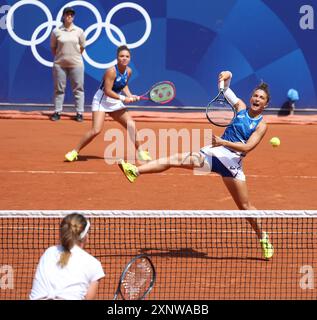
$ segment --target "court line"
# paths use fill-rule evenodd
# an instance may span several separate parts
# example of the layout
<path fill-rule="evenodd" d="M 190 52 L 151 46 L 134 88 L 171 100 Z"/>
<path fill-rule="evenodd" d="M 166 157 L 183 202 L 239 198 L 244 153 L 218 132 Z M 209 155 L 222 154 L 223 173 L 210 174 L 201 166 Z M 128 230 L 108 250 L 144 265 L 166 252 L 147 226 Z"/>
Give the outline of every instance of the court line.
<path fill-rule="evenodd" d="M 16 174 L 20 173 L 25 174 L 72 174 L 76 175 L 80 174 L 85 175 L 101 175 L 99 174 L 108 175 L 122 175 L 122 173 L 121 172 L 109 171 L 69 171 L 47 170 L 10 170 L 6 171 L 4 170 L 0 170 L 0 173 L 9 173 Z M 279 176 L 280 178 L 301 179 L 317 179 L 317 176 L 306 176 L 298 175 L 296 176 Z M 178 173 L 180 174 L 172 173 L 156 173 L 156 175 L 169 176 L 189 176 L 194 175 L 191 173 Z M 247 175 L 247 177 L 256 178 L 274 178 L 277 176 L 267 175 Z M 212 174 L 196 174 L 196 176 L 205 176 L 207 175 L 213 177 L 220 177 L 216 174 L 210 173 Z"/>
<path fill-rule="evenodd" d="M 0 170 L 0 173 L 7 174 L 62 174 L 85 175 L 121 175 L 123 174 L 119 171 L 70 171 L 48 170 Z M 262 178 L 269 179 L 278 177 L 288 179 L 317 179 L 317 176 L 298 175 L 290 176 L 291 175 L 284 176 L 262 175 L 255 175 L 251 174 L 249 175 L 245 175 L 249 178 Z M 167 176 L 192 176 L 194 173 L 156 173 L 156 175 Z M 197 174 L 194 176 L 204 176 L 215 177 L 219 178 L 220 176 L 216 174 L 213 173 L 209 174 Z"/>

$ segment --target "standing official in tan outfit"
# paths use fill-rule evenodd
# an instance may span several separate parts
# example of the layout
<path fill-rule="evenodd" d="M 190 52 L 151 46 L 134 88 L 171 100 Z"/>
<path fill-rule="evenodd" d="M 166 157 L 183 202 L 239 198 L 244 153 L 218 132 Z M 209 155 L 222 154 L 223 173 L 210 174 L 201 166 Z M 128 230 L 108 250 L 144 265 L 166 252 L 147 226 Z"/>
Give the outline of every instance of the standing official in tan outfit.
<path fill-rule="evenodd" d="M 75 101 L 76 112 L 77 112 L 75 119 L 80 122 L 83 121 L 84 103 L 84 65 L 82 55 L 85 45 L 85 38 L 84 31 L 73 23 L 75 13 L 74 9 L 70 7 L 66 7 L 63 12 L 63 26 L 54 29 L 51 35 L 51 49 L 54 56 L 53 74 L 54 82 L 54 101 L 55 111 L 50 120 L 56 121 L 59 120 L 63 107 L 67 77 L 70 81 Z"/>

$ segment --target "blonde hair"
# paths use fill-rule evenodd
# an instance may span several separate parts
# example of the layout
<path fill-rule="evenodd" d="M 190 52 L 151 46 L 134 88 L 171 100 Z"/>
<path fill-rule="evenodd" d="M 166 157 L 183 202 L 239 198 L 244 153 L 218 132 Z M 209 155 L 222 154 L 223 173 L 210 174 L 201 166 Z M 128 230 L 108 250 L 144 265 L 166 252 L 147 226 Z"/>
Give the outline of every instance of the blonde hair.
<path fill-rule="evenodd" d="M 62 268 L 66 266 L 68 262 L 71 255 L 71 250 L 73 246 L 82 241 L 81 233 L 84 231 L 88 223 L 87 219 L 82 215 L 77 213 L 73 213 L 66 216 L 62 221 L 60 227 L 60 238 L 61 244 L 63 248 L 58 265 L 62 267 Z"/>

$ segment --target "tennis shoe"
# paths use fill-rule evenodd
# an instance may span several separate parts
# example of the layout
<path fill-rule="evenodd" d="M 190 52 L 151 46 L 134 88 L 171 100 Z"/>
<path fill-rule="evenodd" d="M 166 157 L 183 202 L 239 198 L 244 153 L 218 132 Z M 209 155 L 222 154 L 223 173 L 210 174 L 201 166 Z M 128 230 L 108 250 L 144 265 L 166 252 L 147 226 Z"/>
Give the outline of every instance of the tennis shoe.
<path fill-rule="evenodd" d="M 123 162 L 125 161 L 121 159 L 118 163 L 119 168 L 120 168 L 130 182 L 133 183 L 137 178 L 138 177 L 137 172 L 137 167 L 127 162 Z"/>
<path fill-rule="evenodd" d="M 57 121 L 60 120 L 61 114 L 59 112 L 55 112 L 51 115 L 50 119 L 53 121 Z"/>
<path fill-rule="evenodd" d="M 152 160 L 151 156 L 150 156 L 148 151 L 141 150 L 138 152 L 138 156 L 139 160 L 146 161 L 150 161 Z"/>
<path fill-rule="evenodd" d="M 83 114 L 81 113 L 77 113 L 75 117 L 75 120 L 78 122 L 83 122 Z"/>
<path fill-rule="evenodd" d="M 265 259 L 268 260 L 272 257 L 274 253 L 274 249 L 273 246 L 270 241 L 267 233 L 264 233 L 264 235 L 262 239 L 260 241 L 262 249 L 262 252 Z"/>
<path fill-rule="evenodd" d="M 65 155 L 65 159 L 70 162 L 72 162 L 78 159 L 78 152 L 75 150 L 73 150 L 69 152 Z"/>

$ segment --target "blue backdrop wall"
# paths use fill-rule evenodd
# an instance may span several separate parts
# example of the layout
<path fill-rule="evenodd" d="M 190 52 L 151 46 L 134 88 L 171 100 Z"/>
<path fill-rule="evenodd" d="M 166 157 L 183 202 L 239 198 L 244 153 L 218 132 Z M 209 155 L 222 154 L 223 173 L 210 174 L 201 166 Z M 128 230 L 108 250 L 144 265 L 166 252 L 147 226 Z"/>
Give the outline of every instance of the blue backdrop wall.
<path fill-rule="evenodd" d="M 286 101 L 288 88 L 297 89 L 300 95 L 299 107 L 315 107 L 317 87 L 317 59 L 316 32 L 314 22 L 314 0 L 286 0 L 137 0 L 130 2 L 115 0 L 103 1 L 94 0 L 88 1 L 8 1 L 0 0 L 0 48 L 1 52 L 0 93 L 0 102 L 19 103 L 51 103 L 53 94 L 51 65 L 52 61 L 49 45 L 49 35 L 61 15 L 61 10 L 67 3 L 76 9 L 75 23 L 86 31 L 88 42 L 85 54 L 85 79 L 86 105 L 90 103 L 105 69 L 114 63 L 116 46 L 124 41 L 131 47 L 133 76 L 130 83 L 131 91 L 137 94 L 143 93 L 155 82 L 162 80 L 169 80 L 174 82 L 177 88 L 177 98 L 172 104 L 178 106 L 204 106 L 217 91 L 217 75 L 221 70 L 228 69 L 234 73 L 232 87 L 241 98 L 248 100 L 251 89 L 262 79 L 270 84 L 272 96 L 271 106 L 279 107 Z M 65 102 L 72 103 L 72 95 L 68 92 Z"/>

